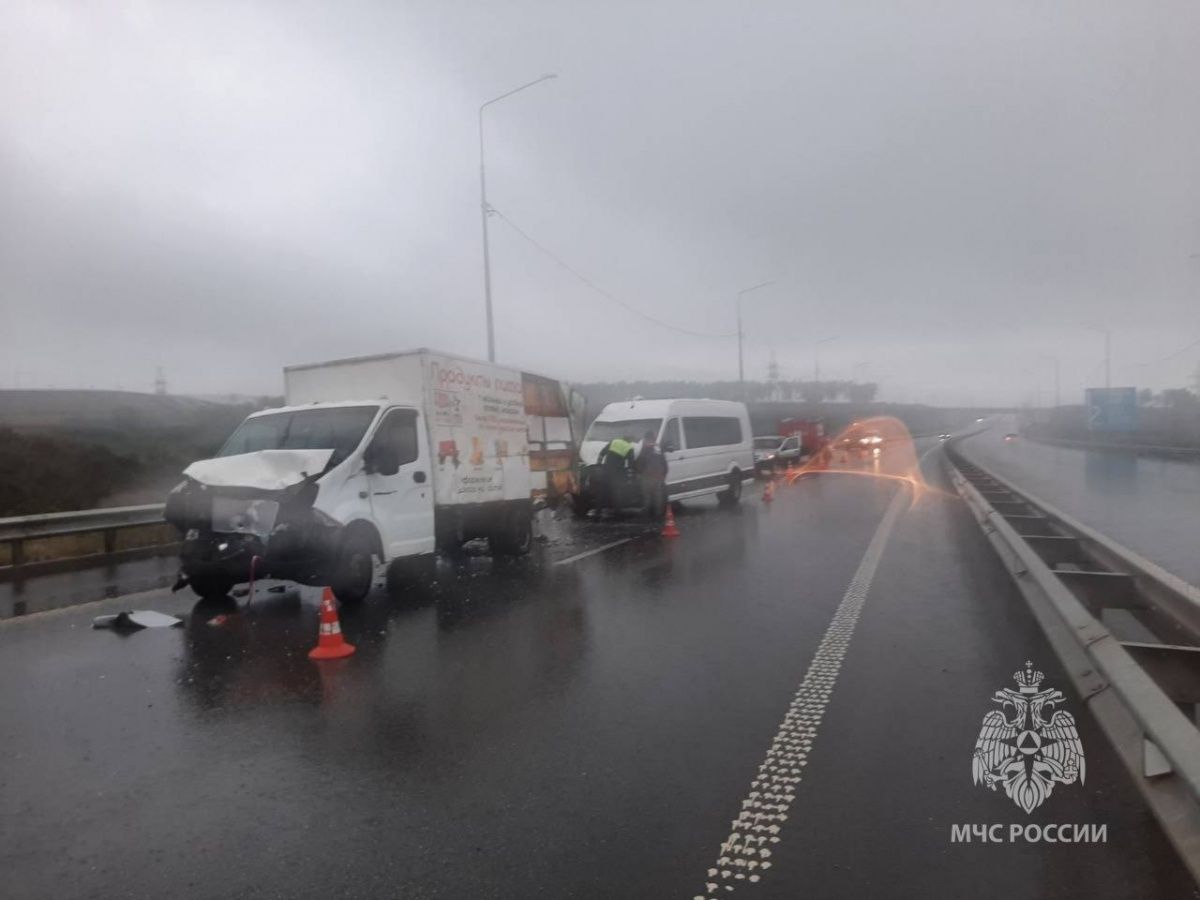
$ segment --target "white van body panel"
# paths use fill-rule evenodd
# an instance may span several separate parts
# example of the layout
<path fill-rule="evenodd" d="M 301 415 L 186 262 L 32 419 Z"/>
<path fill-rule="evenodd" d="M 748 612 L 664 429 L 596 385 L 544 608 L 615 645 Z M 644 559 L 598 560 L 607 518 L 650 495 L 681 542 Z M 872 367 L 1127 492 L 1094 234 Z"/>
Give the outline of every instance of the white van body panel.
<path fill-rule="evenodd" d="M 363 449 L 370 445 L 370 435 L 357 453 L 360 463 L 357 470 L 349 470 L 350 479 L 344 480 L 336 495 L 344 502 L 350 502 L 351 488 L 365 482 L 370 519 L 376 527 L 387 559 L 435 552 L 435 493 L 436 479 L 430 481 L 431 456 L 426 429 L 426 421 L 420 409 L 410 406 L 392 406 L 384 409 L 370 431 L 372 435 L 387 427 L 387 419 L 393 415 L 411 419 L 416 428 L 417 438 L 414 458 L 404 460 L 395 474 L 387 475 L 376 472 L 367 473 L 361 462 Z M 351 472 L 361 473 L 356 477 Z M 356 495 L 361 498 L 362 490 Z"/>
<path fill-rule="evenodd" d="M 674 400 L 636 400 L 607 404 L 594 421 L 599 422 L 610 422 L 633 421 L 647 419 L 658 419 L 664 422 Z M 597 462 L 599 454 L 609 440 L 589 440 L 586 433 L 580 445 L 579 452 L 581 463 L 585 465 L 593 465 Z M 643 437 L 641 433 L 627 435 L 632 442 L 640 446 Z M 655 438 L 661 435 L 662 428 L 661 423 Z"/>
<path fill-rule="evenodd" d="M 420 408 L 412 406 L 398 406 L 377 400 L 316 402 L 260 411 L 247 418 L 319 408 L 375 406 L 376 412 L 358 447 L 317 481 L 317 494 L 313 507 L 344 526 L 359 521 L 370 523 L 380 537 L 385 560 L 433 552 L 435 543 L 433 521 L 434 507 L 431 481 L 416 482 L 413 477 L 417 471 L 430 472 L 428 442 Z M 275 489 L 300 482 L 305 474 L 318 474 L 333 452 L 328 450 L 267 450 L 204 461 L 192 465 L 204 475 L 226 473 L 222 483 L 236 486 Z M 417 457 L 404 463 L 394 476 L 366 473 L 363 455 L 388 412 L 402 408 L 415 417 L 418 432 Z M 286 484 L 268 483 L 260 472 L 272 473 L 279 469 Z"/>
<path fill-rule="evenodd" d="M 305 406 L 316 403 L 329 404 L 345 403 L 348 398 L 359 398 L 376 403 L 382 402 L 419 407 L 423 400 L 423 381 L 420 353 L 406 353 L 287 367 L 284 371 L 286 403 L 290 406 Z"/>
<path fill-rule="evenodd" d="M 667 485 L 670 499 L 685 499 L 724 492 L 730 488 L 730 475 L 737 470 L 743 481 L 752 479 L 754 471 L 753 439 L 747 407 L 740 402 L 700 399 L 625 400 L 607 405 L 595 419 L 594 423 L 634 422 L 648 420 L 657 420 L 656 441 L 662 447 L 672 419 L 679 420 L 680 445 L 672 451 L 664 451 L 668 464 Z M 711 446 L 689 446 L 687 439 L 687 419 L 727 418 L 737 421 L 738 442 Z M 584 465 L 594 465 L 607 440 L 588 440 L 586 435 L 580 447 L 580 458 Z M 640 446 L 643 434 L 628 434 Z"/>
<path fill-rule="evenodd" d="M 300 405 L 365 396 L 386 404 L 412 407 L 423 411 L 433 496 L 437 506 L 504 500 L 529 500 L 535 487 L 529 463 L 529 423 L 525 412 L 522 373 L 518 370 L 427 351 L 285 368 L 285 387 L 289 404 Z M 571 432 L 563 419 L 568 442 Z"/>

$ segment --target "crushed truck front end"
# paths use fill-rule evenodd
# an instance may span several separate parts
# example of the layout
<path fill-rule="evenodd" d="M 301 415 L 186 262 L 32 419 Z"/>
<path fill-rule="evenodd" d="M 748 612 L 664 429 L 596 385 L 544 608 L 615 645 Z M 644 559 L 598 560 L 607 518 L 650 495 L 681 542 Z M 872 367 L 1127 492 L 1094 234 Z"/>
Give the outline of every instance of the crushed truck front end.
<path fill-rule="evenodd" d="M 347 462 L 358 449 L 380 411 L 379 404 L 353 403 L 266 410 L 246 418 L 214 458 L 195 462 L 184 471 L 184 479 L 168 496 L 164 516 L 181 534 L 181 578 L 176 587 L 191 586 L 200 597 L 214 598 L 226 595 L 233 585 L 259 577 L 275 577 L 307 584 L 331 584 L 338 576 L 347 519 L 336 514 L 350 474 Z"/>

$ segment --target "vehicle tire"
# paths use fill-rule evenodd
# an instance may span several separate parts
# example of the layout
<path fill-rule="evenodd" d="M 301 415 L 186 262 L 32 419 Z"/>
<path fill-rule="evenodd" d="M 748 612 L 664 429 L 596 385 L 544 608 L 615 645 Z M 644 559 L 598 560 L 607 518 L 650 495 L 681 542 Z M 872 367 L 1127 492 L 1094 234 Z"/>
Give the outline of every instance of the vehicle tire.
<path fill-rule="evenodd" d="M 374 565 L 375 547 L 369 536 L 362 532 L 353 532 L 345 538 L 333 577 L 331 587 L 335 597 L 343 604 L 353 604 L 362 601 L 371 591 L 374 580 Z"/>
<path fill-rule="evenodd" d="M 740 470 L 735 469 L 730 475 L 729 485 L 727 489 L 719 495 L 719 504 L 726 507 L 731 507 L 735 506 L 740 502 L 742 490 L 742 475 Z"/>
<path fill-rule="evenodd" d="M 434 554 L 423 554 L 423 555 L 393 560 L 386 569 L 386 589 L 389 594 L 395 596 L 403 593 L 408 589 L 434 580 L 436 573 L 436 558 Z"/>
<path fill-rule="evenodd" d="M 493 557 L 502 556 L 522 556 L 528 554 L 532 548 L 533 542 L 532 517 L 530 509 L 517 507 L 504 514 L 489 537 L 489 548 Z"/>
<path fill-rule="evenodd" d="M 203 601 L 213 602 L 226 599 L 236 582 L 220 576 L 208 575 L 210 576 L 189 576 L 188 582 L 195 594 Z"/>

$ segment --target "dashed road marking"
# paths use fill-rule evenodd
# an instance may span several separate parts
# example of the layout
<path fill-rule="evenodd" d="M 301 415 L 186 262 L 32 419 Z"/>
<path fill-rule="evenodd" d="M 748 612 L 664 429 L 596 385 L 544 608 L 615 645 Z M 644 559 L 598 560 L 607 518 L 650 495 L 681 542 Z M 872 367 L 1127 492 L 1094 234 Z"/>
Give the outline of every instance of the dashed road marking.
<path fill-rule="evenodd" d="M 900 489 L 892 499 L 863 556 L 781 724 L 735 820 L 730 834 L 721 846 L 715 865 L 708 869 L 704 893 L 696 895 L 694 900 L 717 900 L 730 894 L 737 885 L 759 882 L 772 865 L 772 857 L 805 767 L 873 578 L 894 525 L 905 504 L 905 491 Z"/>
<path fill-rule="evenodd" d="M 557 561 L 552 564 L 555 566 L 560 566 L 569 564 L 577 561 L 600 553 L 629 542 L 634 539 L 631 537 L 626 537 L 587 551 Z"/>

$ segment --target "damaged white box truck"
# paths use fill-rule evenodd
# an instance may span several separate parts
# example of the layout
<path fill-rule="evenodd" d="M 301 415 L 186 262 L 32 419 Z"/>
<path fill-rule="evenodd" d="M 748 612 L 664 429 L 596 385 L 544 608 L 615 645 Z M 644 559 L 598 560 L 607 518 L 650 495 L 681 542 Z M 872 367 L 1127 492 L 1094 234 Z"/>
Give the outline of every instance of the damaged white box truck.
<path fill-rule="evenodd" d="M 257 412 L 243 421 L 214 458 L 192 463 L 168 499 L 164 518 L 180 530 L 182 540 L 180 588 L 188 585 L 203 598 L 223 597 L 238 583 L 265 576 L 331 587 L 342 602 L 358 601 L 371 591 L 377 562 L 388 565 L 388 582 L 393 584 L 433 560 L 436 549 L 452 549 L 473 538 L 486 538 L 494 555 L 522 555 L 531 548 L 533 511 L 538 503 L 553 505 L 576 490 L 577 436 L 581 431 L 584 399 L 559 380 L 419 348 L 414 351 L 285 368 L 285 407 Z"/>

